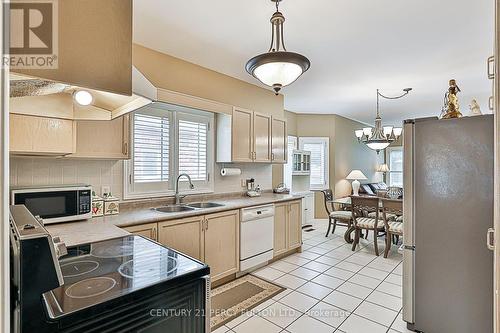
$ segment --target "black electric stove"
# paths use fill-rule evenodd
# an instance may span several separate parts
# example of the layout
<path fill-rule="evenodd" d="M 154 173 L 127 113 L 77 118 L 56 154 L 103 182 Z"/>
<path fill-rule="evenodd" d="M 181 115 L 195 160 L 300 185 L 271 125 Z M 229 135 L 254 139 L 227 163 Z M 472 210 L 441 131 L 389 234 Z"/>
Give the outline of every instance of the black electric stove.
<path fill-rule="evenodd" d="M 68 248 L 67 253 L 63 243 L 51 236 L 39 221 L 34 218 L 24 206 L 12 206 L 10 219 L 11 231 L 11 288 L 13 333 L 35 332 L 39 333 L 84 332 L 135 332 L 154 333 L 158 332 L 193 333 L 209 332 L 210 283 L 208 266 L 196 260 L 141 236 L 134 235 Z"/>
<path fill-rule="evenodd" d="M 167 248 L 140 236 L 132 235 L 121 238 L 99 242 L 68 249 L 68 255 L 61 258 L 59 262 L 64 281 L 64 285 L 44 294 L 48 307 L 48 312 L 51 318 L 57 318 L 136 292 L 147 287 L 173 280 L 181 280 L 185 276 L 192 278 L 200 277 L 207 275 L 206 266 L 173 250 Z"/>

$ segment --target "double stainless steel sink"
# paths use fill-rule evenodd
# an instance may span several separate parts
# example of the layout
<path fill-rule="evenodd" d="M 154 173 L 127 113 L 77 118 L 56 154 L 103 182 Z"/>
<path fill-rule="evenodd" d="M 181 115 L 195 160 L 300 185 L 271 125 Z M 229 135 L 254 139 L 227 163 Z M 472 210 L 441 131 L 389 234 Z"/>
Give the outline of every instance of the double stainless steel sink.
<path fill-rule="evenodd" d="M 196 209 L 211 208 L 225 206 L 222 204 L 211 202 L 199 202 L 197 203 L 174 205 L 165 206 L 154 208 L 156 211 L 164 213 L 173 213 L 178 212 L 191 211 Z"/>

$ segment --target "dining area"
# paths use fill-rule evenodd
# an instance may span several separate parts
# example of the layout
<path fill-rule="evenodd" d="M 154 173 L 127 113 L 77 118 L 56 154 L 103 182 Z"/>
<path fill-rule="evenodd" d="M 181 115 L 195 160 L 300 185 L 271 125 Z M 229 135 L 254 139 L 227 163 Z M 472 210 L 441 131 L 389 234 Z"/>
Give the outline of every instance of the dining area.
<path fill-rule="evenodd" d="M 361 237 L 366 240 L 372 239 L 373 243 L 374 253 L 376 256 L 380 256 L 379 239 L 384 237 L 384 241 L 385 247 L 383 251 L 384 258 L 387 258 L 391 250 L 392 246 L 398 246 L 403 236 L 403 209 L 402 190 L 395 195 L 393 194 L 389 197 L 387 190 L 377 190 L 375 195 L 369 195 L 365 193 L 335 198 L 331 189 L 321 190 L 323 195 L 324 203 L 324 207 L 328 216 L 328 224 L 325 237 L 333 235 L 338 226 L 345 227 L 344 239 L 346 243 L 352 244 L 352 251 L 355 251 L 360 242 Z M 374 186 L 384 186 L 378 184 Z"/>

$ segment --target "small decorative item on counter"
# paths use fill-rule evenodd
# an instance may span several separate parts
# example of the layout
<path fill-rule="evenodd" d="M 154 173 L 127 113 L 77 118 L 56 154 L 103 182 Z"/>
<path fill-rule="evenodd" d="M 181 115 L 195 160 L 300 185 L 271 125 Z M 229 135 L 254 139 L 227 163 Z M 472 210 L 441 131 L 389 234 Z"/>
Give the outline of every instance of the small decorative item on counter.
<path fill-rule="evenodd" d="M 254 189 L 247 191 L 247 196 L 252 197 L 257 197 L 261 196 L 261 192 L 260 185 L 256 185 L 258 186 Z"/>
<path fill-rule="evenodd" d="M 115 215 L 119 213 L 119 199 L 115 197 L 113 197 L 111 193 L 104 195 L 104 214 L 107 215 Z"/>
<path fill-rule="evenodd" d="M 470 104 L 469 107 L 471 111 L 471 116 L 475 116 L 482 115 L 481 108 L 480 110 L 480 105 L 478 103 L 476 99 L 473 99 Z"/>
<path fill-rule="evenodd" d="M 401 197 L 403 193 L 403 192 L 402 188 L 398 187 L 389 187 L 387 194 L 387 196 L 391 199 L 397 199 Z"/>
<path fill-rule="evenodd" d="M 286 187 L 286 184 L 284 183 L 280 183 L 277 187 L 273 189 L 273 192 L 279 194 L 288 194 L 290 193 L 290 189 Z"/>
<path fill-rule="evenodd" d="M 447 93 L 445 94 L 443 111 L 444 113 L 441 118 L 444 119 L 458 118 L 462 117 L 459 106 L 457 94 L 461 91 L 456 82 L 456 80 L 452 79 L 449 82 L 449 88 Z"/>
<path fill-rule="evenodd" d="M 95 191 L 92 191 L 92 217 L 96 217 L 103 216 L 104 214 L 104 199 L 96 195 Z"/>

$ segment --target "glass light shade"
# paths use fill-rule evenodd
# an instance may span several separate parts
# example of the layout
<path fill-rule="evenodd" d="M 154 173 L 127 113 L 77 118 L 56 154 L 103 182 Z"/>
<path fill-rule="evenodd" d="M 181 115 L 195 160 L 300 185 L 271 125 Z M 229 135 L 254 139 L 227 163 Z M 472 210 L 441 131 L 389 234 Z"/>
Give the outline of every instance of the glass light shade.
<path fill-rule="evenodd" d="M 254 71 L 254 76 L 260 81 L 265 84 L 269 86 L 279 85 L 282 87 L 286 86 L 292 83 L 303 73 L 302 68 L 298 65 L 293 63 L 281 62 L 271 62 L 258 66 Z"/>
<path fill-rule="evenodd" d="M 90 105 L 92 103 L 93 99 L 92 95 L 87 91 L 83 90 L 79 90 L 74 93 L 74 98 L 77 103 L 84 106 Z"/>
<path fill-rule="evenodd" d="M 390 170 L 387 164 L 382 164 L 378 166 L 377 171 L 378 172 L 389 172 Z"/>
<path fill-rule="evenodd" d="M 395 127 L 393 130 L 394 135 L 397 137 L 401 136 L 403 129 L 404 128 L 399 127 Z"/>
<path fill-rule="evenodd" d="M 357 170 L 352 170 L 346 177 L 347 180 L 367 180 L 367 177 L 361 172 L 363 171 Z"/>
<path fill-rule="evenodd" d="M 391 135 L 393 130 L 393 126 L 385 126 L 384 125 L 383 130 L 385 136 L 389 136 Z"/>
<path fill-rule="evenodd" d="M 378 150 L 382 150 L 388 147 L 391 144 L 388 142 L 371 142 L 367 143 L 367 145 L 370 149 L 380 151 Z"/>
<path fill-rule="evenodd" d="M 358 139 L 361 138 L 362 138 L 363 134 L 363 130 L 357 130 L 356 129 L 355 134 Z"/>
<path fill-rule="evenodd" d="M 363 134 L 369 136 L 371 136 L 372 132 L 372 128 L 368 127 L 364 128 L 363 129 Z"/>

